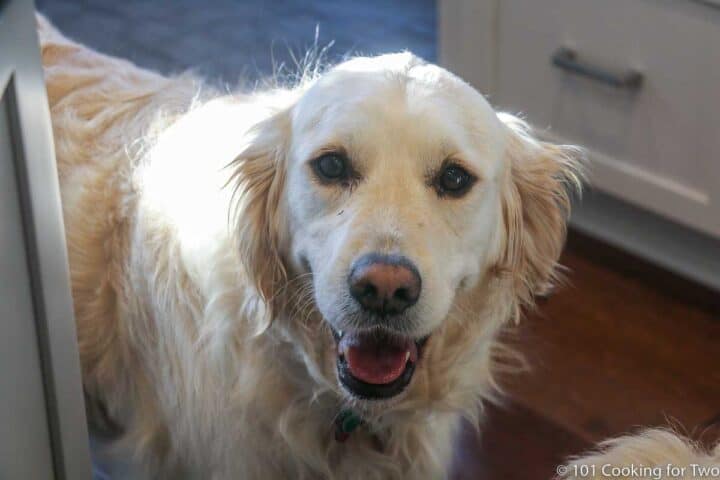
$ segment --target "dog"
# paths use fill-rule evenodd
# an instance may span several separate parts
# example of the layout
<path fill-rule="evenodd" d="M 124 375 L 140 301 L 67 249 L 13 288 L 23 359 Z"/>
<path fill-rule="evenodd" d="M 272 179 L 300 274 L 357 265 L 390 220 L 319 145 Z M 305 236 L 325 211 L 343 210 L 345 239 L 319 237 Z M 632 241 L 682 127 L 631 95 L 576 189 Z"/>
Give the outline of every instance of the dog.
<path fill-rule="evenodd" d="M 349 60 L 292 88 L 225 96 L 206 91 L 192 78 L 165 78 L 71 42 L 40 21 L 41 48 L 54 130 L 85 390 L 91 403 L 100 405 L 150 471 L 164 477 L 193 471 L 211 478 L 438 478 L 450 460 L 453 435 L 462 416 L 476 419 L 479 400 L 491 393 L 497 332 L 551 282 L 563 243 L 568 205 L 566 182 L 575 182 L 574 150 L 538 142 L 519 119 L 497 115 L 481 95 L 452 74 L 407 53 Z M 336 441 L 337 419 L 348 410 L 363 423 L 344 443 Z"/>
<path fill-rule="evenodd" d="M 579 149 L 540 141 L 522 119 L 494 111 L 482 95 L 450 72 L 407 53 L 352 58 L 322 72 L 311 69 L 295 85 L 229 94 L 216 91 L 191 76 L 166 77 L 101 54 L 69 40 L 38 15 L 38 30 L 55 142 L 84 385 L 91 423 L 117 433 L 117 448 L 129 452 L 153 478 L 320 478 L 333 479 L 444 478 L 452 457 L 453 438 L 463 418 L 477 423 L 483 401 L 496 395 L 493 373 L 505 356 L 498 332 L 533 306 L 533 298 L 550 290 L 557 277 L 557 262 L 564 243 L 571 191 L 580 186 Z"/>

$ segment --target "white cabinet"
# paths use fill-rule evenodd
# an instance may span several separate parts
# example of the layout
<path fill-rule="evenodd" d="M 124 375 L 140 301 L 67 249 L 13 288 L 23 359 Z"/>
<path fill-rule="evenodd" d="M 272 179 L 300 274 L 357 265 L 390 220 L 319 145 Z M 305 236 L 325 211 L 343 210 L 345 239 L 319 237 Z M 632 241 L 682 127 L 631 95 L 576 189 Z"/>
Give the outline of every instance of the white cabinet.
<path fill-rule="evenodd" d="M 539 127 L 549 127 L 562 138 L 584 145 L 593 151 L 592 180 L 596 187 L 710 234 L 720 236 L 720 14 L 707 7 L 692 5 L 682 9 L 670 2 L 651 0 L 504 0 L 499 3 L 497 69 L 494 102 L 502 108 L 526 112 L 530 120 Z M 620 77 L 633 70 L 642 72 L 643 82 L 639 89 L 620 88 L 557 68 L 549 59 L 562 48 L 573 48 L 579 67 Z"/>
<path fill-rule="evenodd" d="M 53 151 L 52 133 L 35 27 L 35 17 L 32 2 L 24 0 L 0 0 L 0 479 L 83 480 L 92 477 L 78 353 L 57 173 Z"/>

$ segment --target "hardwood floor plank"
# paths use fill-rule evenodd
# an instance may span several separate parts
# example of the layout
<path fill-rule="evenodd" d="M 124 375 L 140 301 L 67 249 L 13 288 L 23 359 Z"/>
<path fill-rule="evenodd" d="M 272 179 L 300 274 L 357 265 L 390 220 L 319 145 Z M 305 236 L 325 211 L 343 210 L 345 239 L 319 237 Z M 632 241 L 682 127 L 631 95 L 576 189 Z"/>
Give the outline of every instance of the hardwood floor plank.
<path fill-rule="evenodd" d="M 578 436 L 557 425 L 528 409 L 508 401 L 504 406 L 488 406 L 486 418 L 483 422 L 479 433 L 469 425 L 464 426 L 456 453 L 453 471 L 450 479 L 455 480 L 499 479 L 508 480 L 548 480 L 553 477 L 557 466 L 569 455 L 587 449 L 590 445 Z"/>
<path fill-rule="evenodd" d="M 535 371 L 506 378 L 506 385 L 515 401 L 553 420 L 588 440 L 594 441 L 623 432 L 637 425 L 660 425 L 675 420 L 691 431 L 720 413 L 720 369 L 715 361 L 720 351 L 720 317 L 674 298 L 636 279 L 628 278 L 589 259 L 570 252 L 565 255 L 564 262 L 570 269 L 570 285 L 557 293 L 542 306 L 538 314 L 526 320 L 514 340 Z"/>

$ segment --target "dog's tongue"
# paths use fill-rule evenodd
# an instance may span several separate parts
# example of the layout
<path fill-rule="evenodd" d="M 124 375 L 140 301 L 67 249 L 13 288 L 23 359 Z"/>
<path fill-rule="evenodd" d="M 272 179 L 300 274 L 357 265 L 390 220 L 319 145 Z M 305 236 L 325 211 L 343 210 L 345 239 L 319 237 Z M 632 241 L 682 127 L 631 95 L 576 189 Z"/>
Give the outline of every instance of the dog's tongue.
<path fill-rule="evenodd" d="M 405 369 L 407 361 L 415 362 L 417 358 L 417 349 L 414 340 L 382 336 L 371 333 L 352 334 L 348 332 L 342 338 L 339 345 L 339 352 L 344 355 L 351 374 L 358 379 L 366 383 L 379 385 L 390 383 L 399 378 Z"/>

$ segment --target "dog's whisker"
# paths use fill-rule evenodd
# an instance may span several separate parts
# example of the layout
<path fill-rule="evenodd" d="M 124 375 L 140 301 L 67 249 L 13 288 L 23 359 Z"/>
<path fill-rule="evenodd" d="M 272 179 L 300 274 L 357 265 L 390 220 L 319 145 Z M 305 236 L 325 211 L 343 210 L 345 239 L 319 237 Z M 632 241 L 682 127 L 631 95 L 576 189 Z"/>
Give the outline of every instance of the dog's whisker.
<path fill-rule="evenodd" d="M 288 289 L 294 287 L 296 283 L 305 282 L 309 277 L 313 277 L 311 272 L 307 272 L 295 276 L 285 281 L 281 286 L 277 288 L 275 294 L 267 302 L 273 302 L 276 298 L 284 293 Z"/>

